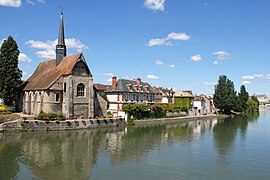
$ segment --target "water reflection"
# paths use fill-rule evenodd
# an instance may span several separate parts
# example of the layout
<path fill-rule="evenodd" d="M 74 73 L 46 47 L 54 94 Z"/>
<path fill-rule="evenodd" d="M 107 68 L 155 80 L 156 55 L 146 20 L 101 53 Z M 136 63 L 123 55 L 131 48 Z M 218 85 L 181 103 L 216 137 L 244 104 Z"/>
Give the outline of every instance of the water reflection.
<path fill-rule="evenodd" d="M 252 122 L 257 120 L 259 116 L 259 113 L 254 113 L 244 116 L 236 116 L 232 118 L 228 117 L 224 119 L 218 121 L 217 125 L 213 128 L 215 144 L 217 152 L 219 153 L 220 157 L 225 157 L 227 153 L 230 153 L 233 148 L 235 138 L 236 138 L 237 133 L 238 129 L 242 138 L 245 138 L 246 132 L 247 134 L 248 123 Z"/>
<path fill-rule="evenodd" d="M 27 133 L 15 134 L 8 133 L 4 134 L 0 134 L 0 179 L 7 179 L 27 177 L 33 178 L 44 179 L 91 179 L 93 168 L 103 168 L 96 162 L 100 161 L 108 155 L 109 162 L 112 167 L 120 165 L 126 162 L 137 163 L 154 150 L 172 146 L 176 144 L 190 144 L 201 139 L 207 133 L 213 134 L 214 145 L 218 155 L 222 158 L 226 158 L 227 154 L 231 152 L 234 147 L 234 142 L 239 130 L 241 138 L 245 138 L 247 132 L 248 124 L 257 120 L 259 115 L 254 113 L 252 116 L 237 116 L 233 118 L 228 118 L 220 120 L 214 118 L 207 120 L 189 121 L 189 122 L 142 126 L 125 129 L 107 129 L 76 131 Z M 103 160 L 104 165 L 107 160 Z M 28 169 L 27 173 L 24 169 Z"/>

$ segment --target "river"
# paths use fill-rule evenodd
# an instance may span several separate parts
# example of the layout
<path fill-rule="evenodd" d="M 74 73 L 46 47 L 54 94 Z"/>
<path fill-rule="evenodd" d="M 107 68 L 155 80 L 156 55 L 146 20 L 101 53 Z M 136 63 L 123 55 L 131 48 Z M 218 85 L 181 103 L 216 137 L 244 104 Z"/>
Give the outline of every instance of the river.
<path fill-rule="evenodd" d="M 154 125 L 148 125 L 136 127 L 101 129 L 79 130 L 56 132 L 7 133 L 0 133 L 0 180 L 13 179 L 42 179 L 46 180 L 59 179 L 87 179 L 100 180 L 104 179 L 131 180 L 135 179 L 146 180 L 158 179 L 162 180 L 181 179 L 235 179 L 239 180 L 254 179 L 270 179 L 270 109 L 266 109 L 261 110 L 259 115 L 245 116 L 239 116 L 232 118 L 220 119 L 210 118 L 206 120 L 202 120 Z"/>

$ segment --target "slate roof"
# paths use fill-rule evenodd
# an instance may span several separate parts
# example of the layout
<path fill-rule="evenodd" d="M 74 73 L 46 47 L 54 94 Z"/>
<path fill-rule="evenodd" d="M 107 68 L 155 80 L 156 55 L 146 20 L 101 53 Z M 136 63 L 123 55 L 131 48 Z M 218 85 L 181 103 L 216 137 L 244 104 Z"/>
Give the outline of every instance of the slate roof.
<path fill-rule="evenodd" d="M 124 92 L 132 92 L 130 91 L 137 92 L 135 91 L 140 92 L 144 92 L 155 93 L 152 87 L 153 86 L 151 86 L 146 82 L 141 82 L 141 84 L 139 86 L 142 88 L 139 90 L 137 89 L 138 87 L 136 80 L 119 79 L 117 81 L 116 89 L 114 90 L 113 91 L 111 86 L 110 88 L 107 92 L 119 91 Z M 130 90 L 127 88 L 130 87 Z M 147 88 L 148 90 L 145 89 Z"/>
<path fill-rule="evenodd" d="M 71 56 L 66 56 L 61 60 L 60 64 L 56 66 L 56 61 L 55 59 L 46 61 L 39 64 L 35 71 L 32 75 L 26 82 L 26 86 L 25 86 L 24 90 L 40 90 L 49 89 L 52 84 L 63 75 L 67 75 L 71 73 L 73 68 L 78 61 L 82 56 L 83 56 L 81 52 L 80 54 L 70 55 Z M 88 69 L 90 76 L 92 76 L 89 69 Z"/>

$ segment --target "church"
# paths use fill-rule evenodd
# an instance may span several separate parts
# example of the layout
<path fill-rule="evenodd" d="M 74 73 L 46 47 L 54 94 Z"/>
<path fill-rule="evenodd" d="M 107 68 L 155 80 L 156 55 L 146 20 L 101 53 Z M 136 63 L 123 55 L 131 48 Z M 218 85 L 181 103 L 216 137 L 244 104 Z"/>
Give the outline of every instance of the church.
<path fill-rule="evenodd" d="M 64 33 L 64 28 L 63 13 L 61 13 L 60 25 L 58 37 L 58 42 L 56 46 L 56 59 L 41 62 L 29 79 L 25 82 L 23 90 L 23 113 L 37 116 L 40 112 L 53 113 L 59 113 L 64 114 L 67 118 L 82 117 L 80 116 L 89 117 L 93 117 L 96 113 L 98 106 L 95 104 L 104 104 L 105 102 L 102 98 L 98 98 L 93 85 L 93 77 L 84 57 L 82 53 L 67 56 Z M 102 112 L 106 112 L 105 108 Z"/>

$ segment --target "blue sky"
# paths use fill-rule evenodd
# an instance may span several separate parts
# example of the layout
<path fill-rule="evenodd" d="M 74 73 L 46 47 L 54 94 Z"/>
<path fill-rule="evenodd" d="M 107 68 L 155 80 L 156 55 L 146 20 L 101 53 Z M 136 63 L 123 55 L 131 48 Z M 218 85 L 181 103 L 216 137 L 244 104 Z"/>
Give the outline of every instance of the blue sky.
<path fill-rule="evenodd" d="M 1 19 L 0 32 L 0 41 L 11 35 L 17 42 L 21 53 L 19 66 L 24 73 L 23 79 L 27 79 L 33 72 L 40 62 L 54 58 L 56 38 L 58 34 L 61 8 L 64 12 L 65 34 L 68 54 L 83 52 L 94 78 L 94 83 L 110 84 L 109 80 L 113 74 L 118 78 L 134 79 L 138 77 L 154 86 L 172 87 L 177 91 L 190 89 L 197 94 L 203 93 L 208 94 L 214 92 L 214 85 L 218 79 L 219 75 L 226 75 L 234 82 L 236 91 L 243 83 L 251 94 L 255 93 L 268 94 L 270 86 L 270 0 L 127 0 L 82 0 L 78 1 L 66 0 L 0 0 L 0 15 Z"/>

